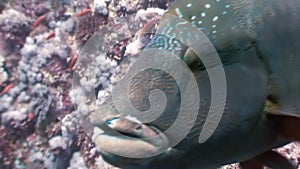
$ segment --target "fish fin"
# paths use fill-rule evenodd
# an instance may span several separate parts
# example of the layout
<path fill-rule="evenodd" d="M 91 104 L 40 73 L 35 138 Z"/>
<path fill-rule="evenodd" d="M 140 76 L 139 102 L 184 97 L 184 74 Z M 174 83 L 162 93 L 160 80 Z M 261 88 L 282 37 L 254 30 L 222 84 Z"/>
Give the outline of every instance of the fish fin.
<path fill-rule="evenodd" d="M 267 166 L 272 168 L 273 169 L 296 169 L 296 168 L 288 159 L 277 152 L 270 150 L 255 157 L 255 159 L 259 161 Z"/>
<path fill-rule="evenodd" d="M 287 139 L 291 141 L 299 141 L 300 139 L 300 118 L 298 115 L 294 114 L 290 114 L 279 110 L 277 105 L 272 102 L 268 100 L 267 100 L 265 104 L 264 112 L 268 115 L 267 116 L 272 122 L 274 126 L 280 135 Z"/>
<path fill-rule="evenodd" d="M 300 139 L 300 118 L 295 116 L 287 115 L 278 115 L 272 114 L 274 115 L 268 115 L 268 118 L 271 119 L 271 120 L 279 134 L 285 138 L 291 141 L 299 141 Z"/>
<path fill-rule="evenodd" d="M 264 168 L 263 164 L 259 161 L 255 159 L 249 159 L 251 160 L 244 161 L 239 163 L 241 169 L 264 169 Z"/>

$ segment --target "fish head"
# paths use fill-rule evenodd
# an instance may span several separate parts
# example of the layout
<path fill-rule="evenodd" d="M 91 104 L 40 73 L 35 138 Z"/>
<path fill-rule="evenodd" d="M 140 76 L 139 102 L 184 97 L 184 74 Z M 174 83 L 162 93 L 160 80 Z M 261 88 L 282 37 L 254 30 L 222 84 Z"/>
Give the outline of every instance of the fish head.
<path fill-rule="evenodd" d="M 163 132 L 163 131 L 151 124 L 146 124 L 142 123 L 134 117 L 129 116 L 125 116 L 117 112 L 116 108 L 107 103 L 106 103 L 96 112 L 92 113 L 90 117 L 90 122 L 97 128 L 101 131 L 93 135 L 92 139 L 96 144 L 102 156 L 106 161 L 115 166 L 123 168 L 144 168 L 154 161 L 163 161 L 164 158 L 170 154 L 169 144 L 169 140 L 167 136 Z"/>
<path fill-rule="evenodd" d="M 103 131 L 93 137 L 93 141 L 97 144 L 105 160 L 116 166 L 124 167 L 125 166 L 135 166 L 139 165 L 144 166 L 154 160 L 163 159 L 166 154 L 170 154 L 170 136 L 168 133 L 164 133 L 164 130 L 172 125 L 177 114 L 175 113 L 178 109 L 180 105 L 180 96 L 178 86 L 172 77 L 165 72 L 153 69 L 147 69 L 137 74 L 131 81 L 127 96 L 129 99 L 131 104 L 126 104 L 124 100 L 119 101 L 112 98 L 108 99 L 105 103 L 99 106 L 90 116 L 90 123 Z M 163 91 L 166 103 L 150 99 L 154 89 Z M 122 110 L 132 110 L 130 106 L 133 106 L 139 113 L 134 115 L 129 112 L 129 114 L 125 114 Z M 150 110 L 157 107 L 157 105 L 165 105 L 165 107 L 158 107 L 162 113 L 157 114 Z M 112 95 L 118 99 L 124 95 L 118 93 Z M 153 121 L 152 120 L 144 121 L 148 119 L 155 119 L 157 115 L 160 117 Z M 119 108 L 117 105 L 121 106 L 122 111 Z M 124 88 L 121 84 L 121 89 L 124 90 Z M 138 118 L 142 116 L 144 118 Z"/>

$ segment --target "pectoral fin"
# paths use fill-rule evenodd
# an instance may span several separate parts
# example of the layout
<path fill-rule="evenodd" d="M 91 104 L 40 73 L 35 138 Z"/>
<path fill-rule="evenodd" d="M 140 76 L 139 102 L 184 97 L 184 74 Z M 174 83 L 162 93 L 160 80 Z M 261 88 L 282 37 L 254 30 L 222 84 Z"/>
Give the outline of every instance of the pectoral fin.
<path fill-rule="evenodd" d="M 300 116 L 296 114 L 291 114 L 279 111 L 278 106 L 270 101 L 268 100 L 265 105 L 265 113 L 267 113 L 269 120 L 270 118 L 273 124 L 279 134 L 280 135 L 287 139 L 291 141 L 299 141 L 300 139 Z"/>
<path fill-rule="evenodd" d="M 243 169 L 263 169 L 265 165 L 266 166 L 270 167 L 273 169 L 296 169 L 296 167 L 287 159 L 283 156 L 277 152 L 273 151 L 268 151 L 266 152 L 261 154 L 257 156 L 252 159 L 242 162 L 240 162 L 240 167 Z"/>
<path fill-rule="evenodd" d="M 249 159 L 251 160 L 244 161 L 239 163 L 239 164 L 241 168 L 242 169 L 264 169 L 264 168 L 263 164 L 259 161 L 255 159 Z"/>
<path fill-rule="evenodd" d="M 269 115 L 270 120 L 271 119 L 280 135 L 284 137 L 291 141 L 299 141 L 300 139 L 300 118 L 295 116 L 281 115 Z"/>
<path fill-rule="evenodd" d="M 268 151 L 254 158 L 261 162 L 267 166 L 272 168 L 273 169 L 296 169 L 296 167 L 287 159 L 283 156 L 277 152 L 273 151 Z"/>

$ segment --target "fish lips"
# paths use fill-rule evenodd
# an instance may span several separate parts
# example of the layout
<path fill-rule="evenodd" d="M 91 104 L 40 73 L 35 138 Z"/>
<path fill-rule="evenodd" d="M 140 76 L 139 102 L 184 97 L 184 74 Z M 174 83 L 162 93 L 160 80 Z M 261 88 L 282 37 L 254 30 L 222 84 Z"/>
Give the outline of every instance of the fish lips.
<path fill-rule="evenodd" d="M 163 153 L 169 150 L 169 141 L 167 137 L 158 129 L 156 127 L 137 122 L 124 117 L 114 117 L 105 121 L 107 122 L 99 127 L 104 131 L 92 139 L 107 157 L 113 154 L 121 157 L 130 158 L 147 158 L 155 156 Z"/>

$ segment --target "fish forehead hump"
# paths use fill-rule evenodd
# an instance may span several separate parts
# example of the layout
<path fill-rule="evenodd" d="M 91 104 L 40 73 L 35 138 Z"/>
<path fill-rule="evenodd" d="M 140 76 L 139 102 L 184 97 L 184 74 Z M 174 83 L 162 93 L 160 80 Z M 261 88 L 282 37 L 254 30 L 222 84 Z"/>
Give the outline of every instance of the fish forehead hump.
<path fill-rule="evenodd" d="M 255 28 L 255 17 L 259 16 L 259 11 L 256 11 L 254 7 L 256 2 L 255 1 L 247 0 L 233 1 L 235 0 L 200 0 L 196 1 L 190 0 L 185 1 L 177 0 L 169 8 L 166 13 L 177 16 L 188 21 L 200 30 L 204 32 L 215 46 L 217 50 L 226 48 L 231 45 L 236 46 L 241 46 L 237 43 L 240 42 L 241 37 L 248 36 L 246 37 L 252 39 L 256 37 L 254 26 Z M 225 41 L 229 39 L 231 41 Z"/>
<path fill-rule="evenodd" d="M 299 60 L 300 60 L 299 44 L 300 26 L 300 3 L 296 0 L 289 0 L 285 1 L 281 0 L 268 1 L 264 0 L 242 0 L 238 1 L 232 0 L 184 0 L 176 0 L 170 7 L 166 13 L 177 16 L 188 21 L 206 34 L 218 52 L 222 60 L 228 60 L 228 55 L 237 50 L 247 48 L 251 45 L 254 44 L 259 55 L 267 66 L 269 77 L 269 89 L 268 93 L 279 107 L 280 112 L 292 115 L 300 116 L 300 96 L 299 92 L 300 86 L 300 79 L 296 76 L 300 70 Z"/>

